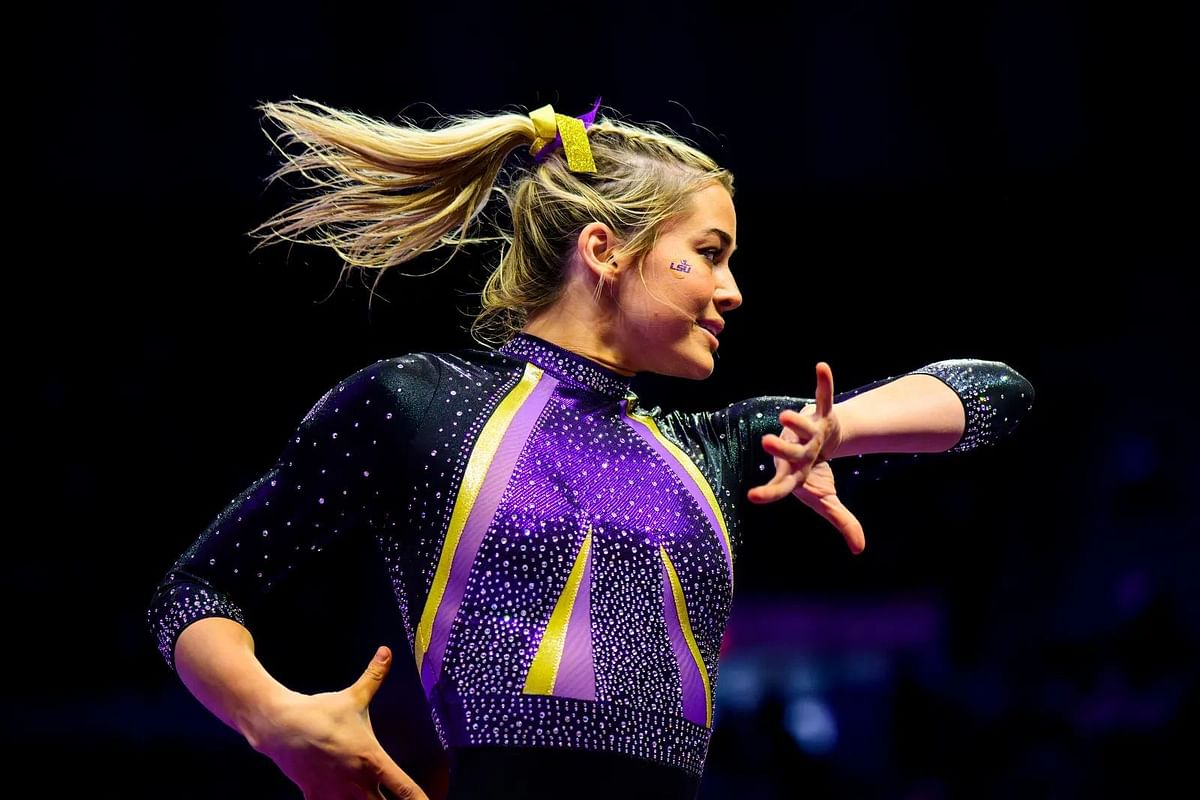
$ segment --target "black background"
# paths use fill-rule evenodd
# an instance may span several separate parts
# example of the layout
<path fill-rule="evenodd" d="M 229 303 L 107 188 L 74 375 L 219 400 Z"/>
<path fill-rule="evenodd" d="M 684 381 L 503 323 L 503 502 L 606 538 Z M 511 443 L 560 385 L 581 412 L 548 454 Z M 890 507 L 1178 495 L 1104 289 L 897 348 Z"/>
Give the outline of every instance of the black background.
<path fill-rule="evenodd" d="M 202 708 L 159 660 L 143 616 L 156 581 L 215 513 L 269 465 L 304 412 L 333 383 L 380 357 L 472 346 L 464 327 L 493 250 L 468 251 L 431 278 L 386 277 L 369 313 L 365 287 L 340 286 L 335 254 L 311 247 L 252 249 L 246 232 L 297 196 L 264 178 L 279 165 L 254 104 L 298 96 L 387 119 L 539 107 L 581 115 L 596 97 L 633 121 L 664 121 L 736 174 L 739 252 L 732 263 L 746 302 L 730 314 L 715 375 L 700 384 L 645 375 L 637 387 L 647 402 L 701 409 L 762 393 L 812 396 L 816 361 L 830 362 L 838 391 L 950 357 L 1003 360 L 1036 386 L 1036 406 L 1012 438 L 986 451 L 837 470 L 843 499 L 864 523 L 869 549 L 853 558 L 829 525 L 793 500 L 750 512 L 738 597 L 800 600 L 814 608 L 886 608 L 917 599 L 938 612 L 939 636 L 920 653 L 882 652 L 889 669 L 866 701 L 829 701 L 835 713 L 877 720 L 869 759 L 841 745 L 825 754 L 797 750 L 771 702 L 719 720 L 701 797 L 1116 797 L 1188 777 L 1183 738 L 1196 730 L 1198 620 L 1194 379 L 1196 228 L 1195 28 L 1181 13 L 1144 4 L 1111 11 L 1081 2 L 891 3 L 879 1 L 781 6 L 691 3 L 481 7 L 281 3 L 45 8 L 9 36 L 30 51 L 10 70 L 12 199 L 19 211 L 10 284 L 11 391 L 24 403 L 11 437 L 21 445 L 3 572 L 11 619 L 8 751 L 49 759 L 51 789 L 151 797 L 298 797 L 277 769 Z M 260 658 L 287 685 L 310 693 L 344 688 L 383 642 L 398 656 L 371 714 L 384 747 L 435 798 L 445 771 L 382 570 L 366 545 L 329 554 L 328 569 L 285 591 L 277 616 L 254 627 Z"/>

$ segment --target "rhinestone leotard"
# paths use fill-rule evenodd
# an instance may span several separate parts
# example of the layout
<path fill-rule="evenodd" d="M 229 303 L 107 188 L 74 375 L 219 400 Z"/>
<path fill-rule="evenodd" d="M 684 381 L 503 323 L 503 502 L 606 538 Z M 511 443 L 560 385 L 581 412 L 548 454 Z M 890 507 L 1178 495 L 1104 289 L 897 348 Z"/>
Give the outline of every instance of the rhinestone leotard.
<path fill-rule="evenodd" d="M 185 626 L 206 616 L 227 616 L 249 627 L 246 609 L 339 536 L 373 535 L 385 561 L 438 736 L 446 748 L 543 748 L 577 759 L 582 752 L 627 756 L 698 782 L 710 741 L 720 645 L 729 615 L 741 533 L 739 508 L 749 487 L 769 480 L 772 460 L 758 445 L 762 434 L 779 431 L 778 411 L 814 402 L 802 397 L 760 396 L 711 412 L 687 413 L 642 408 L 625 375 L 523 332 L 497 351 L 412 354 L 375 362 L 332 387 L 305 416 L 276 463 L 218 514 L 160 581 L 147 612 L 162 656 L 173 670 L 174 643 Z M 966 451 L 1009 435 L 1032 405 L 1033 389 L 1023 377 L 1001 362 L 961 359 L 938 362 L 913 372 L 935 375 L 957 392 L 966 410 L 967 429 L 952 451 Z M 894 379 L 888 378 L 836 396 L 839 401 Z"/>

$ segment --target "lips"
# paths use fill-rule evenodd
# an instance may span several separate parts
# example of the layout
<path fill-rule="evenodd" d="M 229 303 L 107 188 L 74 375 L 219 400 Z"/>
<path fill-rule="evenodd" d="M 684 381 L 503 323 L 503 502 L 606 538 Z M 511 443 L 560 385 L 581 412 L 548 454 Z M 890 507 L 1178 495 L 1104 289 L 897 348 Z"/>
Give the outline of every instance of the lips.
<path fill-rule="evenodd" d="M 711 341 L 712 346 L 714 350 L 719 346 L 719 340 L 712 330 L 706 325 L 697 322 L 697 326 L 701 329 Z"/>

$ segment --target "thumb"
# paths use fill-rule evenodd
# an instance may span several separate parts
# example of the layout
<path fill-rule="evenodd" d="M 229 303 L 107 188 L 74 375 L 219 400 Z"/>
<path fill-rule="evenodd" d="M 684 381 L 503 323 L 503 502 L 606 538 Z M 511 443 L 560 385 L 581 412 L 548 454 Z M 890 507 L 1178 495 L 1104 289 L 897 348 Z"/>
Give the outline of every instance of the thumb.
<path fill-rule="evenodd" d="M 381 685 L 390 668 L 391 662 L 391 650 L 385 646 L 380 646 L 374 657 L 358 680 L 351 686 L 350 691 L 361 699 L 364 706 L 371 701 Z"/>

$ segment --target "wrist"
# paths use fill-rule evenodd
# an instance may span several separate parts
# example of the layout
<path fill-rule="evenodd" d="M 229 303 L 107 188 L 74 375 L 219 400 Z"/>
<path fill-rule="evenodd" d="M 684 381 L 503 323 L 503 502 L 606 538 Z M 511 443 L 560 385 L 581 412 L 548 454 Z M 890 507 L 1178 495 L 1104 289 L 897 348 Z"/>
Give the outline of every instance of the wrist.
<path fill-rule="evenodd" d="M 297 697 L 297 693 L 280 684 L 273 686 L 265 686 L 255 693 L 254 701 L 245 705 L 233 718 L 234 727 L 255 750 L 259 750 L 261 744 L 271 736 L 271 732 L 279 727 L 279 720 L 284 715 L 286 707 Z"/>
<path fill-rule="evenodd" d="M 846 413 L 846 409 L 840 404 L 833 404 L 832 409 L 832 414 L 836 419 L 836 441 L 832 450 L 827 457 L 831 460 L 836 458 L 854 455 L 853 446 L 855 425 L 853 413 Z"/>
<path fill-rule="evenodd" d="M 835 420 L 831 438 L 823 447 L 820 460 L 828 460 L 854 454 L 847 451 L 852 440 L 852 414 L 846 414 L 842 404 L 832 404 L 830 417 Z M 798 412 L 804 416 L 814 416 L 816 412 L 816 404 L 808 404 Z"/>

